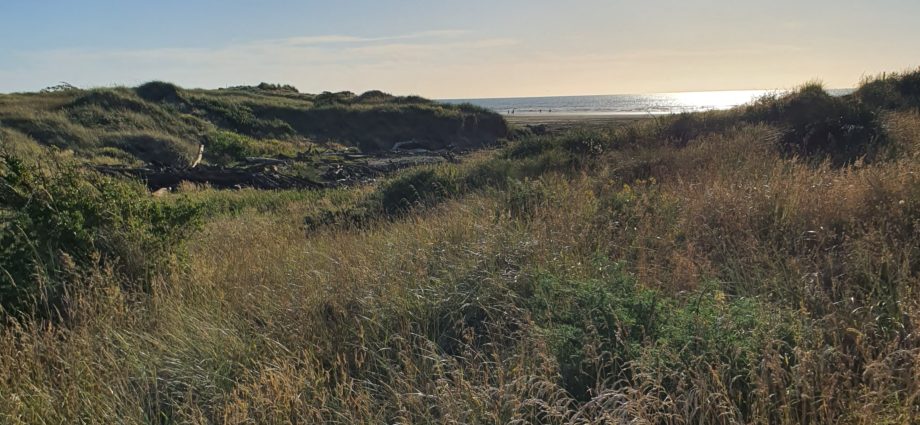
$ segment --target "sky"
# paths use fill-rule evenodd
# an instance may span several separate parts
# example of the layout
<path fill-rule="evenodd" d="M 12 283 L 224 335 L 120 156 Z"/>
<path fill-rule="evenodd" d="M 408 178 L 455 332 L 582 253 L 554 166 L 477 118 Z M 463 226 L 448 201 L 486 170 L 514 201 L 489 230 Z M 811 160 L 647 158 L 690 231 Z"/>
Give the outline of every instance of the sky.
<path fill-rule="evenodd" d="M 467 0 L 463 1 L 405 0 L 143 0 L 1 0 L 0 5 L 0 92 L 35 91 L 64 81 L 80 87 L 136 85 L 153 80 L 171 81 L 184 87 L 214 88 L 267 82 L 292 84 L 304 92 L 349 90 L 358 93 L 371 89 L 443 99 L 791 88 L 807 81 L 820 80 L 829 88 L 852 88 L 865 76 L 920 67 L 920 0 L 642 0 Z"/>

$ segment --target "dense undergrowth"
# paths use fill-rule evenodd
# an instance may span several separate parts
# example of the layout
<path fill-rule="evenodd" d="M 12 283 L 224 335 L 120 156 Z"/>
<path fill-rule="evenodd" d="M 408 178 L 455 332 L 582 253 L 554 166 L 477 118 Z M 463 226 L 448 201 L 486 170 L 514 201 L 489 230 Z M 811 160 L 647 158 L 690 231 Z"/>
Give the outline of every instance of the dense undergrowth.
<path fill-rule="evenodd" d="M 53 148 L 73 151 L 80 158 L 103 164 L 146 164 L 184 166 L 196 158 L 199 144 L 205 144 L 205 160 L 219 165 L 248 156 L 287 154 L 318 145 L 340 145 L 370 152 L 390 149 L 397 142 L 413 141 L 433 149 L 478 147 L 508 136 L 508 128 L 498 114 L 470 105 L 445 105 L 415 96 L 401 97 L 375 91 L 357 95 L 349 93 L 300 94 L 292 87 L 264 83 L 253 87 L 236 87 L 216 90 L 184 89 L 165 82 L 151 82 L 135 88 L 69 89 L 51 92 L 0 95 L 0 139 L 9 148 L 29 154 Z"/>
<path fill-rule="evenodd" d="M 89 256 L 77 273 L 40 274 L 65 288 L 60 316 L 49 317 L 16 308 L 44 291 L 7 307 L 0 342 L 0 418 L 9 423 L 723 423 L 915 423 L 920 413 L 920 298 L 920 112 L 911 108 L 913 73 L 869 82 L 849 98 L 830 98 L 815 86 L 732 111 L 669 117 L 616 128 L 523 138 L 499 149 L 471 154 L 463 162 L 409 170 L 371 187 L 313 192 L 220 192 L 191 186 L 156 202 L 124 186 L 116 195 L 80 198 L 80 209 L 55 207 L 73 202 L 55 192 L 69 169 L 36 171 L 49 175 L 39 186 L 20 183 L 16 162 L 8 162 L 2 173 L 8 189 L 53 194 L 53 208 L 3 200 L 3 230 L 30 226 L 59 232 L 23 240 L 44 245 L 43 258 Z M 132 257 L 154 260 L 143 238 L 157 222 L 159 216 L 180 233 L 168 260 L 141 275 L 125 271 Z M 115 214 L 81 222 L 81 244 L 64 242 L 74 228 L 63 212 L 99 210 Z M 79 191 L 124 184 L 81 175 Z M 126 233 L 132 252 L 109 247 L 106 235 Z M 898 97 L 889 103 L 864 94 L 870 91 Z"/>

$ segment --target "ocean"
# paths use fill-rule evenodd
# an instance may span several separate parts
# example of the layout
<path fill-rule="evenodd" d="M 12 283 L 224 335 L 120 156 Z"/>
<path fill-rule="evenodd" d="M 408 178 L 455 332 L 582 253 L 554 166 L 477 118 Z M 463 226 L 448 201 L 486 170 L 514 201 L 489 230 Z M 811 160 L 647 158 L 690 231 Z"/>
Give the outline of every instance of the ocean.
<path fill-rule="evenodd" d="M 751 102 L 766 95 L 786 93 L 784 91 L 750 90 L 741 91 L 717 91 L 621 95 L 566 96 L 544 97 L 498 98 L 476 99 L 445 99 L 440 102 L 452 104 L 468 103 L 489 109 L 502 114 L 511 115 L 539 115 L 543 114 L 580 115 L 655 115 L 728 109 Z M 827 91 L 833 95 L 843 95 L 853 93 L 853 89 L 833 89 Z"/>

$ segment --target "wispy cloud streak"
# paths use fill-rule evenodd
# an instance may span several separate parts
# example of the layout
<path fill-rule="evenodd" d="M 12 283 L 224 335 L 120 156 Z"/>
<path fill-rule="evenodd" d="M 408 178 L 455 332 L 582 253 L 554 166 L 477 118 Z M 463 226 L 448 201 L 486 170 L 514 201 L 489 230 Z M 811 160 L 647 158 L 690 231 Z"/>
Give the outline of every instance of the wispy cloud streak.
<path fill-rule="evenodd" d="M 329 89 L 349 85 L 356 89 L 391 83 L 394 76 L 411 74 L 421 68 L 435 69 L 456 66 L 468 61 L 484 61 L 503 56 L 519 42 L 509 38 L 482 38 L 460 30 L 440 30 L 375 37 L 364 37 L 345 35 L 326 35 L 252 41 L 210 48 L 200 47 L 175 47 L 144 49 L 63 49 L 18 53 L 17 68 L 31 71 L 0 70 L 18 74 L 20 79 L 43 81 L 67 80 L 79 85 L 134 84 L 152 79 L 171 79 L 183 84 L 210 87 L 266 80 L 292 82 L 308 90 Z"/>

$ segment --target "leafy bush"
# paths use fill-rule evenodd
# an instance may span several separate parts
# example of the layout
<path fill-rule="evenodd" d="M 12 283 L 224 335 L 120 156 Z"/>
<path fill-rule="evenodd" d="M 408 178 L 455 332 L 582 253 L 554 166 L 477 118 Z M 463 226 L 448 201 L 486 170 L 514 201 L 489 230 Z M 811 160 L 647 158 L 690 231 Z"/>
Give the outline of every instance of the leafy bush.
<path fill-rule="evenodd" d="M 390 101 L 395 97 L 388 93 L 383 92 L 379 90 L 371 90 L 363 93 L 355 98 L 355 102 L 362 103 L 382 103 Z"/>
<path fill-rule="evenodd" d="M 609 141 L 606 135 L 593 131 L 572 131 L 561 138 L 561 146 L 569 152 L 577 155 L 592 156 L 597 156 L 602 154 L 606 149 Z"/>
<path fill-rule="evenodd" d="M 762 122 L 779 125 L 786 131 L 781 140 L 782 148 L 789 154 L 811 157 L 828 158 L 838 165 L 845 164 L 865 155 L 872 155 L 885 140 L 885 133 L 878 113 L 867 106 L 847 98 L 831 96 L 819 84 L 809 84 L 796 92 L 785 96 L 765 98 L 743 111 L 743 119 L 752 122 Z"/>
<path fill-rule="evenodd" d="M 296 87 L 286 84 L 275 84 L 263 82 L 256 87 L 261 90 L 274 92 L 295 93 L 299 93 Z"/>
<path fill-rule="evenodd" d="M 653 291 L 638 288 L 635 281 L 615 266 L 608 278 L 601 280 L 573 281 L 563 280 L 551 275 L 540 275 L 519 289 L 527 309 L 531 311 L 535 322 L 546 336 L 559 364 L 563 387 L 578 400 L 587 400 L 596 383 L 596 377 L 600 375 L 616 377 L 618 370 L 624 367 L 627 361 L 637 358 L 643 340 L 655 337 L 665 312 L 664 307 Z"/>
<path fill-rule="evenodd" d="M 156 202 L 140 184 L 121 181 L 78 169 L 73 164 L 61 163 L 48 170 L 28 165 L 15 157 L 4 155 L 0 164 L 0 256 L 0 307 L 9 312 L 28 312 L 40 304 L 45 314 L 60 306 L 66 274 L 99 266 L 112 267 L 130 278 L 139 278 L 161 266 L 173 256 L 177 246 L 197 222 L 198 210 L 189 204 L 180 202 L 172 204 Z"/>
<path fill-rule="evenodd" d="M 655 132 L 659 138 L 673 145 L 680 147 L 707 134 L 724 132 L 743 123 L 766 124 L 779 128 L 783 133 L 778 142 L 785 154 L 821 160 L 826 158 L 836 165 L 843 165 L 864 156 L 871 160 L 887 140 L 878 111 L 868 104 L 847 96 L 833 96 L 827 93 L 820 84 L 811 83 L 790 94 L 764 96 L 749 106 L 727 111 L 714 111 L 699 113 L 685 113 L 661 119 Z M 629 131 L 619 130 L 624 141 L 644 137 L 639 134 L 628 134 Z M 890 100 L 891 95 L 887 93 L 879 96 Z M 633 125 L 630 130 L 637 129 Z"/>
<path fill-rule="evenodd" d="M 208 134 L 205 138 L 206 144 L 205 155 L 209 160 L 222 165 L 244 160 L 248 157 L 261 156 L 277 156 L 281 155 L 294 156 L 305 145 L 294 142 L 269 139 L 260 140 L 229 131 L 215 131 Z M 307 176 L 302 173 L 309 173 L 309 177 L 315 181 L 320 179 L 315 169 L 306 165 L 292 170 L 294 175 Z"/>
<path fill-rule="evenodd" d="M 920 108 L 920 69 L 902 74 L 897 73 L 889 74 L 884 74 L 872 80 L 868 80 L 861 85 L 854 95 L 858 100 L 873 108 L 893 109 L 914 108 Z"/>
<path fill-rule="evenodd" d="M 502 151 L 502 156 L 508 159 L 521 159 L 533 157 L 538 155 L 557 146 L 556 139 L 542 136 L 531 136 L 520 139 L 507 147 Z"/>
<path fill-rule="evenodd" d="M 548 196 L 543 185 L 538 181 L 527 179 L 521 180 L 509 179 L 502 193 L 502 207 L 512 219 L 526 219 L 530 218 L 539 206 L 546 202 Z"/>
<path fill-rule="evenodd" d="M 349 91 L 335 92 L 336 93 L 325 91 L 315 96 L 313 100 L 316 106 L 330 106 L 338 104 L 345 104 L 351 102 L 357 98 L 355 94 Z"/>
<path fill-rule="evenodd" d="M 215 131 L 208 135 L 206 144 L 205 153 L 209 159 L 217 163 L 225 165 L 232 162 L 244 160 L 246 157 L 255 155 L 255 141 L 248 137 L 229 131 Z"/>
<path fill-rule="evenodd" d="M 643 368 L 654 368 L 658 370 L 688 370 L 701 363 L 729 365 L 739 391 L 743 391 L 752 371 L 757 367 L 760 353 L 765 345 L 777 342 L 792 344 L 798 336 L 792 323 L 795 317 L 787 312 L 768 311 L 764 305 L 752 298 L 731 299 L 713 284 L 680 298 L 673 298 L 654 290 L 643 288 L 626 272 L 622 264 L 610 264 L 600 259 L 598 267 L 605 270 L 604 279 L 582 280 L 563 279 L 551 274 L 542 274 L 518 287 L 517 292 L 541 333 L 547 338 L 559 364 L 563 386 L 577 400 L 589 400 L 596 385 L 610 385 L 612 381 L 630 378 L 626 373 Z M 678 381 L 667 379 L 666 383 L 676 388 Z"/>
<path fill-rule="evenodd" d="M 488 187 L 499 187 L 505 184 L 512 175 L 516 162 L 502 158 L 493 158 L 489 160 L 479 163 L 469 169 L 463 178 L 464 186 L 471 189 L 478 189 Z"/>
<path fill-rule="evenodd" d="M 137 87 L 135 91 L 140 98 L 153 102 L 178 102 L 182 100 L 181 89 L 177 86 L 170 83 L 159 81 L 152 81 Z"/>
<path fill-rule="evenodd" d="M 723 131 L 729 127 L 737 124 L 738 120 L 734 112 L 716 111 L 709 112 L 689 113 L 684 113 L 678 114 L 672 117 L 662 118 L 663 122 L 660 131 L 660 137 L 671 144 L 679 147 L 684 146 L 689 142 L 702 136 L 709 133 Z"/>
<path fill-rule="evenodd" d="M 405 212 L 419 204 L 433 202 L 455 195 L 459 190 L 454 180 L 431 169 L 421 169 L 404 174 L 388 182 L 380 191 L 380 201 L 383 209 L 389 216 Z"/>

